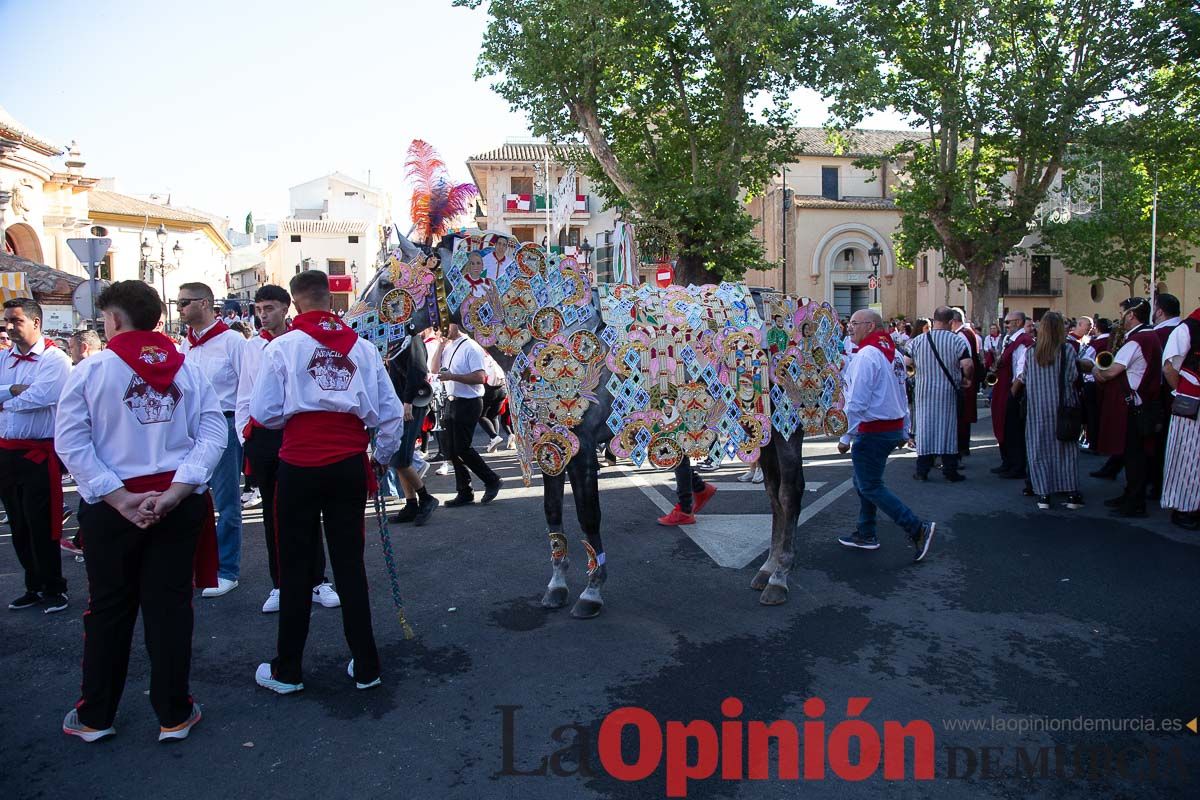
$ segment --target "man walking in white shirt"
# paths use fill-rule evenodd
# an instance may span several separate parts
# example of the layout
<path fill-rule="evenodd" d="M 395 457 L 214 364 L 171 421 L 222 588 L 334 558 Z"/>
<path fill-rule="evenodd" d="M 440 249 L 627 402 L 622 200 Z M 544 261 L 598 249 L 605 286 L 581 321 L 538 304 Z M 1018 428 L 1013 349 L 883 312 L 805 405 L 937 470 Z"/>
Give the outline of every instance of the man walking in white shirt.
<path fill-rule="evenodd" d="M 855 533 L 838 539 L 843 546 L 873 551 L 880 547 L 876 532 L 876 513 L 879 508 L 904 529 L 916 550 L 915 561 L 921 561 L 927 554 L 935 531 L 936 523 L 922 521 L 882 483 L 888 455 L 904 443 L 907 408 L 903 365 L 898 363 L 893 342 L 883 329 L 882 319 L 875 311 L 861 310 L 853 314 L 849 324 L 850 334 L 857 348 L 846 374 L 845 410 L 849 430 L 837 447 L 840 453 L 851 452 L 855 487 L 860 499 L 860 512 Z"/>
<path fill-rule="evenodd" d="M 212 384 L 226 420 L 227 430 L 227 445 L 221 460 L 212 477 L 211 488 L 218 518 L 217 535 L 220 558 L 217 586 L 207 589 L 202 593 L 204 597 L 218 597 L 237 587 L 239 580 L 242 525 L 241 491 L 242 446 L 236 432 L 234 420 L 237 403 L 237 394 L 246 342 L 243 335 L 230 329 L 226 323 L 215 316 L 213 292 L 204 283 L 185 283 L 180 286 L 177 306 L 181 318 L 190 328 L 182 347 L 185 358 L 199 367 Z"/>
<path fill-rule="evenodd" d="M 61 471 L 54 450 L 54 427 L 58 400 L 71 370 L 70 358 L 49 339 L 42 337 L 42 307 L 32 299 L 13 299 L 4 303 L 4 323 L 14 347 L 0 351 L 0 495 L 10 519 L 13 544 L 24 573 L 25 593 L 8 604 L 9 609 L 18 610 L 42 604 L 44 614 L 65 610 L 68 602 L 59 551 L 63 518 Z"/>
<path fill-rule="evenodd" d="M 140 611 L 150 666 L 149 698 L 160 723 L 159 740 L 184 739 L 202 715 L 189 690 L 193 622 L 192 587 L 216 584 L 217 558 L 212 508 L 205 489 L 226 445 L 226 428 L 213 387 L 200 369 L 177 352 L 167 337 L 152 331 L 160 313 L 158 294 L 143 282 L 130 280 L 112 284 L 98 295 L 109 348 L 79 364 L 62 391 L 55 433 L 56 451 L 76 479 L 81 499 L 78 515 L 87 556 L 89 606 L 84 618 L 81 698 L 63 720 L 63 731 L 89 742 L 115 734 L 113 723 L 126 678 L 135 626 Z"/>
<path fill-rule="evenodd" d="M 457 325 L 451 323 L 448 336 L 439 343 L 438 361 L 440 365 L 439 378 L 444 383 L 449 400 L 447 431 L 442 435 L 454 468 L 457 492 L 455 497 L 444 504 L 448 508 L 471 504 L 475 501 L 470 479 L 472 472 L 482 480 L 485 489 L 480 503 L 488 504 L 497 496 L 503 481 L 486 463 L 472 445 L 473 436 L 482 412 L 486 372 L 483 349 L 460 330 Z"/>

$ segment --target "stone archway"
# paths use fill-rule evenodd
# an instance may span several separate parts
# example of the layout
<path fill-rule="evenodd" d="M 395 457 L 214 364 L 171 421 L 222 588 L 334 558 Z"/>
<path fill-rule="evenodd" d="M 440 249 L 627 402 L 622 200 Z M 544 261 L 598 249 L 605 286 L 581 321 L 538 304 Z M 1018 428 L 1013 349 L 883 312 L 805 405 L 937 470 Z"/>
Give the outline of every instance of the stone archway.
<path fill-rule="evenodd" d="M 26 223 L 16 223 L 4 229 L 4 251 L 40 264 L 45 264 L 40 240 L 33 228 Z"/>

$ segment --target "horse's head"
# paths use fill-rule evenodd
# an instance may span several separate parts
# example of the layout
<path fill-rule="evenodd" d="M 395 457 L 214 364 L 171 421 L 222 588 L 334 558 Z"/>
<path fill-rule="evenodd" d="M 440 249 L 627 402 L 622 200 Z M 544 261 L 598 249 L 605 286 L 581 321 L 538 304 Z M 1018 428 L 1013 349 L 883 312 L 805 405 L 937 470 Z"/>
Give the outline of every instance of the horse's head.
<path fill-rule="evenodd" d="M 392 358 L 406 345 L 409 337 L 434 326 L 444 333 L 453 320 L 446 305 L 445 281 L 442 265 L 446 252 L 416 245 L 401 235 L 398 246 L 385 258 L 346 316 L 347 322 L 362 337 L 376 345 L 386 360 Z"/>

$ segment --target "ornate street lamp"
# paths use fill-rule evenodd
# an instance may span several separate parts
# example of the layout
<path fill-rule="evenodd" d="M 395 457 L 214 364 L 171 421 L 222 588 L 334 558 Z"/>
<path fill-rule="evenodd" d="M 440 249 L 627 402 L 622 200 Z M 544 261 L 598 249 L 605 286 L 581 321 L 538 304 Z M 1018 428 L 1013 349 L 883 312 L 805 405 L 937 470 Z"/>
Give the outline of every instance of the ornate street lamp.
<path fill-rule="evenodd" d="M 883 254 L 882 250 L 876 241 L 873 241 L 872 247 L 868 251 L 868 255 L 873 269 L 877 271 Z"/>
<path fill-rule="evenodd" d="M 153 275 L 152 270 L 149 266 L 149 258 L 152 251 L 152 247 L 147 239 L 144 239 L 140 246 L 142 272 L 143 280 L 152 285 Z"/>
<path fill-rule="evenodd" d="M 584 271 L 590 281 L 591 277 L 590 264 L 590 257 L 595 247 L 593 247 L 585 236 L 583 241 L 579 248 L 584 258 Z"/>

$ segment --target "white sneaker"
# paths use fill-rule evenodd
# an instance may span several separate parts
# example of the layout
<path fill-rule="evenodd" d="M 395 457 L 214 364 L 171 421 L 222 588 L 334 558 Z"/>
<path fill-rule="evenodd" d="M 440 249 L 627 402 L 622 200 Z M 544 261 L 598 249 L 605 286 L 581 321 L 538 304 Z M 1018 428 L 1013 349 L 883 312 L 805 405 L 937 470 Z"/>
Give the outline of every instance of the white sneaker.
<path fill-rule="evenodd" d="M 516 450 L 516 438 L 515 434 L 510 434 L 508 438 L 507 445 L 506 449 L 512 450 Z"/>
<path fill-rule="evenodd" d="M 448 461 L 446 461 L 441 464 L 436 472 L 437 475 L 442 476 L 449 476 L 452 472 L 452 464 Z"/>
<path fill-rule="evenodd" d="M 193 702 L 193 708 L 189 718 L 179 725 L 170 728 L 160 727 L 160 733 L 158 739 L 161 742 L 166 741 L 187 739 L 191 729 L 202 719 L 201 709 L 198 703 Z"/>
<path fill-rule="evenodd" d="M 297 692 L 303 690 L 304 686 L 303 683 L 294 684 L 286 683 L 278 680 L 273 677 L 271 667 L 269 663 L 262 663 L 258 666 L 255 677 L 255 680 L 258 685 L 280 694 L 288 694 Z"/>
<path fill-rule="evenodd" d="M 79 721 L 76 709 L 72 708 L 66 715 L 63 721 L 62 729 L 65 734 L 76 736 L 86 742 L 93 742 L 116 733 L 115 728 L 111 727 L 104 729 L 95 729 L 86 727 Z"/>
<path fill-rule="evenodd" d="M 325 582 L 313 588 L 313 601 L 327 608 L 335 608 L 341 606 L 340 597 L 329 582 Z"/>
<path fill-rule="evenodd" d="M 215 598 L 226 594 L 240 584 L 236 579 L 229 579 L 218 577 L 218 585 L 215 587 L 205 588 L 202 592 L 202 597 L 209 598 Z"/>
<path fill-rule="evenodd" d="M 756 470 L 752 478 L 752 483 L 763 483 L 765 479 L 764 475 L 760 468 Z"/>
<path fill-rule="evenodd" d="M 504 443 L 504 439 L 497 435 L 490 440 L 487 446 L 487 452 L 493 452 L 497 449 Z"/>
<path fill-rule="evenodd" d="M 362 690 L 372 688 L 381 685 L 382 682 L 380 677 L 377 677 L 374 681 L 364 684 L 356 681 L 356 688 Z M 355 678 L 353 667 L 354 667 L 354 659 L 351 659 L 348 664 L 347 671 L 348 676 L 353 679 Z"/>
<path fill-rule="evenodd" d="M 262 607 L 262 613 L 274 613 L 280 611 L 279 589 L 272 589 L 267 599 Z"/>
<path fill-rule="evenodd" d="M 256 488 L 251 492 L 242 494 L 242 505 L 243 509 L 250 509 L 261 505 L 262 501 L 260 490 Z"/>
<path fill-rule="evenodd" d="M 755 473 L 747 472 L 743 473 L 737 477 L 737 481 L 743 483 L 751 481 Z"/>

